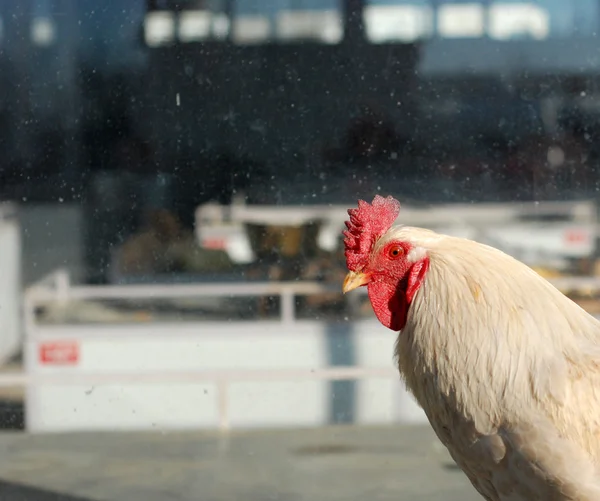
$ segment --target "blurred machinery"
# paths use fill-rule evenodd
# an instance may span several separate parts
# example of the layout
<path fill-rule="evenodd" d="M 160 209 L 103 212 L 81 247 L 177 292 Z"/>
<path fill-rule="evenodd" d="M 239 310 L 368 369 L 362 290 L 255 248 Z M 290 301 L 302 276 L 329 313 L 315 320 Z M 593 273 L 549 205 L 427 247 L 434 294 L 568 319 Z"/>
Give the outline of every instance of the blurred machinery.
<path fill-rule="evenodd" d="M 547 278 L 557 278 L 565 275 L 578 276 L 600 275 L 600 263 L 597 259 L 598 249 L 597 243 L 599 228 L 595 201 L 568 202 L 464 204 L 451 204 L 428 207 L 404 205 L 399 219 L 403 224 L 427 227 L 440 232 L 473 239 L 495 246 L 523 261 Z M 270 266 L 269 279 L 291 279 L 338 280 L 344 264 L 340 237 L 348 206 L 268 206 L 246 205 L 239 200 L 228 207 L 211 203 L 200 206 L 196 212 L 196 238 L 200 246 L 225 250 L 234 262 L 252 267 L 258 264 Z M 590 296 L 584 289 L 564 291 L 577 298 Z M 285 268 L 287 263 L 303 264 Z"/>
<path fill-rule="evenodd" d="M 188 232 L 168 210 L 149 210 L 147 223 L 115 249 L 112 256 L 111 283 L 259 282 L 314 281 L 335 288 L 343 279 L 345 268 L 341 233 L 350 203 L 346 205 L 248 205 L 239 196 L 229 205 L 207 203 L 198 207 L 195 216 L 195 233 Z M 497 247 L 529 265 L 546 278 L 552 279 L 568 276 L 600 276 L 600 264 L 597 260 L 598 215 L 595 201 L 572 201 L 566 202 L 457 204 L 434 205 L 430 206 L 404 205 L 399 219 L 404 224 L 427 227 L 439 232 L 473 239 Z M 299 314 L 340 314 L 346 306 L 337 294 L 324 292 L 298 300 Z M 600 304 L 596 305 L 595 294 L 580 285 L 575 289 L 569 288 L 563 291 L 577 300 L 587 301 L 586 307 L 600 313 Z M 262 298 L 258 310 L 261 317 L 270 316 L 280 307 L 277 298 Z"/>
<path fill-rule="evenodd" d="M 429 207 L 409 205 L 403 205 L 399 221 L 403 224 L 427 227 L 440 232 L 474 239 L 494 245 L 531 265 L 549 266 L 560 269 L 565 268 L 573 261 L 593 257 L 595 253 L 598 224 L 596 205 L 594 201 L 572 202 L 452 204 L 442 204 Z M 328 251 L 334 251 L 339 243 L 339 238 L 351 201 L 347 205 L 249 206 L 239 200 L 228 207 L 211 203 L 200 206 L 196 212 L 196 236 L 199 243 L 205 247 L 224 249 L 236 263 L 249 263 L 257 258 L 255 247 L 259 245 L 256 231 L 248 232 L 249 225 L 263 229 L 263 238 L 270 238 L 264 228 L 270 227 L 272 232 L 274 228 L 287 229 L 280 236 L 283 246 L 290 246 L 299 228 L 308 228 L 309 224 L 313 229 L 304 244 Z"/>

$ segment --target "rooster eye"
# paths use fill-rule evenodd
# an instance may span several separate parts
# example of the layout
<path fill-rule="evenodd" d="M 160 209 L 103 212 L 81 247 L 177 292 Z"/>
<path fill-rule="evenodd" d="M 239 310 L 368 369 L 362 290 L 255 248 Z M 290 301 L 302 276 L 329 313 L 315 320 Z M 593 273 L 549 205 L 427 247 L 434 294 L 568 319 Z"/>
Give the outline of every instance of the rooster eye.
<path fill-rule="evenodd" d="M 395 247 L 391 247 L 389 251 L 389 256 L 392 258 L 396 258 L 400 256 L 403 252 L 403 250 L 402 248 L 398 246 L 393 246 Z"/>

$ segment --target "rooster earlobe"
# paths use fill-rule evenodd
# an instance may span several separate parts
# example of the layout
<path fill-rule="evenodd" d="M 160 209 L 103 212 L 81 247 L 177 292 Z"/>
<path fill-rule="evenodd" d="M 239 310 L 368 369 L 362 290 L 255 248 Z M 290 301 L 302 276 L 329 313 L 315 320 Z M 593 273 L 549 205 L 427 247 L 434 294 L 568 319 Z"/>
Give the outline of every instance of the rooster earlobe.
<path fill-rule="evenodd" d="M 416 293 L 422 284 L 425 278 L 425 276 L 429 267 L 429 258 L 424 258 L 414 264 L 409 271 L 408 280 L 406 291 L 406 299 L 409 305 L 411 303 Z"/>
<path fill-rule="evenodd" d="M 409 262 L 416 263 L 422 260 L 427 256 L 427 252 L 425 248 L 417 246 L 411 249 L 407 256 L 407 259 Z"/>

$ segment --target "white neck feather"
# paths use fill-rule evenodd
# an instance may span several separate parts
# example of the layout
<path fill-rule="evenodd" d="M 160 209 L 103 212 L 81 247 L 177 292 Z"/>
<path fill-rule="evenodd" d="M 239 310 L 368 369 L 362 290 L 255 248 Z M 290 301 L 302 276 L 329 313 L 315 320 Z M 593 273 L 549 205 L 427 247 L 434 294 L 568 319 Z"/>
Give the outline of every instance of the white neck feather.
<path fill-rule="evenodd" d="M 429 270 L 410 307 L 406 326 L 398 337 L 396 353 L 400 370 L 409 388 L 424 408 L 444 402 L 462 410 L 477 422 L 479 413 L 485 413 L 487 422 L 502 408 L 527 405 L 523 398 L 538 402 L 550 398 L 562 401 L 567 390 L 570 364 L 586 363 L 600 356 L 600 323 L 557 290 L 530 268 L 498 250 L 469 240 L 445 236 L 417 228 L 393 228 L 384 239 L 410 240 L 419 253 L 426 252 L 430 260 Z"/>

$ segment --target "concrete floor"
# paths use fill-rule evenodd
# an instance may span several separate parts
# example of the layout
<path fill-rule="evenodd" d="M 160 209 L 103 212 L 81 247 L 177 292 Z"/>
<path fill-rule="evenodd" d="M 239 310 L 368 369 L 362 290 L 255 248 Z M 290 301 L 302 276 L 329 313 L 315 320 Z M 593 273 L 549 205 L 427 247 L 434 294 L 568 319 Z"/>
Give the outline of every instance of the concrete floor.
<path fill-rule="evenodd" d="M 168 501 L 172 500 L 209 501 L 321 501 L 338 500 L 475 501 L 480 499 L 461 472 L 457 470 L 428 427 L 335 427 L 305 430 L 235 432 L 227 438 L 213 433 L 194 432 L 34 435 L 12 432 L 0 433 L 0 501 L 78 501 L 95 500 L 118 501 Z"/>

